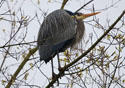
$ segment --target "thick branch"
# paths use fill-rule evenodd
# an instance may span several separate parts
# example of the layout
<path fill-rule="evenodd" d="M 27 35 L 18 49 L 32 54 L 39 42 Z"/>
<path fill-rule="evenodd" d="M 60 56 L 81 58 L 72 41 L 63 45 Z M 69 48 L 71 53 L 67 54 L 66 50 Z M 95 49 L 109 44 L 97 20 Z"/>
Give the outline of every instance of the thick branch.
<path fill-rule="evenodd" d="M 30 50 L 29 51 L 29 52 L 26 57 L 25 57 L 23 61 L 18 68 L 14 74 L 11 78 L 11 79 L 7 85 L 6 88 L 10 88 L 10 87 L 14 81 L 15 81 L 17 76 L 24 66 L 30 57 L 32 55 L 36 52 L 38 48 L 37 47 Z"/>
<path fill-rule="evenodd" d="M 109 33 L 120 20 L 123 16 L 125 13 L 125 9 L 122 13 L 117 19 L 109 28 L 96 42 L 85 52 L 80 56 L 74 60 L 74 61 L 67 65 L 62 68 L 62 69 L 56 77 L 48 84 L 46 88 L 50 88 L 60 77 L 64 74 L 64 71 L 77 62 L 82 58 L 88 54 L 101 40 Z"/>

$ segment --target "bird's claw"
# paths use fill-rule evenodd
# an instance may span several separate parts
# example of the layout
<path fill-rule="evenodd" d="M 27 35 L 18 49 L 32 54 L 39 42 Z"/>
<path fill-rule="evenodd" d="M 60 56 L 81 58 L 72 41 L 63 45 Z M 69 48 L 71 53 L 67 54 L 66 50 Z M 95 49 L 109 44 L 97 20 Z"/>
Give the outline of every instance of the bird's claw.
<path fill-rule="evenodd" d="M 52 80 L 54 80 L 57 76 L 57 74 L 53 73 L 52 76 Z M 57 78 L 57 86 L 59 86 L 59 80 Z"/>
<path fill-rule="evenodd" d="M 58 75 L 54 73 L 52 75 L 52 80 Z"/>
<path fill-rule="evenodd" d="M 63 70 L 62 69 L 64 68 L 60 67 L 58 68 L 59 72 Z"/>

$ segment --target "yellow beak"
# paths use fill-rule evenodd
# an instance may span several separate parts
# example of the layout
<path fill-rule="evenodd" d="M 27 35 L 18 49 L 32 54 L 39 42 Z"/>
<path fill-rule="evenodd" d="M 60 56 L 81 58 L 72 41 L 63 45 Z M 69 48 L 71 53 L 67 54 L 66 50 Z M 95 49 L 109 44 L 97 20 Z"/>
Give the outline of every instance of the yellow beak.
<path fill-rule="evenodd" d="M 96 13 L 84 14 L 79 15 L 81 16 L 75 15 L 75 16 L 78 20 L 81 19 L 82 20 L 94 15 L 101 13 L 99 12 L 94 12 Z"/>

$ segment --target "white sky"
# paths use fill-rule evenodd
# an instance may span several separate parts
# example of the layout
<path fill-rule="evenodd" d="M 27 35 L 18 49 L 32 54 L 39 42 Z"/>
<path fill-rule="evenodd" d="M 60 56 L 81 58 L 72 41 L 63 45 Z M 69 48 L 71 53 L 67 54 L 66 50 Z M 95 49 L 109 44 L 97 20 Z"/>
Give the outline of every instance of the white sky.
<path fill-rule="evenodd" d="M 48 2 L 48 0 L 40 0 L 40 5 L 37 5 L 37 1 L 38 0 L 24 0 L 24 1 L 24 3 L 22 3 L 23 0 L 13 0 L 15 2 L 10 2 L 11 0 L 8 0 L 8 2 L 12 11 L 17 11 L 22 4 L 22 11 L 24 11 L 25 15 L 31 18 L 36 15 L 37 12 L 39 18 L 41 18 L 40 22 L 42 23 L 43 19 L 42 15 L 42 11 L 48 11 L 48 13 L 49 13 L 55 10 L 60 8 L 62 0 L 49 0 L 52 2 Z M 109 9 L 107 10 L 101 11 L 102 12 L 98 15 L 96 17 L 102 25 L 104 25 L 106 24 L 106 20 L 107 18 L 110 19 L 110 24 L 112 24 L 122 12 L 125 8 L 125 0 L 120 0 L 120 2 L 119 2 Z M 80 12 L 84 13 L 88 13 L 92 12 L 84 9 L 92 9 L 93 4 L 95 8 L 95 10 L 99 11 L 102 9 L 103 9 L 110 6 L 111 4 L 116 2 L 119 0 L 94 0 L 94 2 L 93 2 L 86 7 L 82 10 Z M 32 41 L 35 39 L 36 41 L 38 32 L 40 26 L 36 19 L 35 20 L 31 22 L 28 27 L 28 31 L 26 39 L 28 41 Z M 7 37 L 8 33 L 10 33 L 10 25 L 9 23 L 4 21 L 0 21 L 0 46 L 4 45 L 9 38 Z M 29 81 L 30 82 L 36 85 L 44 85 L 45 83 L 46 78 L 42 76 L 38 69 L 35 69 L 30 71 L 30 77 L 28 77 Z M 79 8 L 85 3 L 89 0 L 70 0 L 64 8 L 74 12 L 75 11 Z M 41 70 L 49 77 L 51 77 L 51 67 L 50 62 L 46 65 L 45 63 L 41 68 Z M 85 24 L 86 30 L 86 39 L 88 38 L 89 34 L 93 32 L 93 30 L 91 26 L 87 24 Z M 8 10 L 6 2 L 5 2 L 2 7 L 1 9 L 0 7 L 0 13 L 2 13 Z M 8 65 L 13 63 L 17 63 L 16 60 L 8 60 L 8 58 L 4 66 L 8 66 Z M 16 68 L 15 66 L 8 70 L 11 73 L 15 72 Z M 0 66 L 3 59 L 2 53 L 0 51 Z M 102 30 L 97 30 L 96 28 L 96 30 L 100 35 L 97 36 L 101 36 L 101 34 L 103 34 Z M 27 62 L 27 66 L 24 67 L 24 69 L 28 68 L 29 66 Z M 6 31 L 6 33 L 3 33 L 3 29 L 7 30 Z M 86 19 L 86 21 L 89 20 L 93 19 L 91 18 Z M 5 88 L 1 85 L 0 83 L 0 88 Z M 0 76 L 0 80 L 2 78 L 1 74 Z M 64 88 L 63 85 L 62 87 L 58 87 L 60 88 Z M 21 30 L 22 32 L 25 30 Z M 122 52 L 125 52 L 125 48 L 124 51 Z M 10 19 L 10 17 L 7 18 Z M 23 69 L 22 73 L 24 71 Z M 65 80 L 66 79 L 62 80 L 65 81 Z M 37 6 L 38 6 L 38 8 L 36 7 Z M 20 62 L 22 61 L 21 59 Z M 24 87 L 27 88 L 29 87 Z M 23 86 L 22 88 L 24 88 Z M 34 2 L 31 2 L 32 1 Z M 125 30 L 125 27 L 124 28 Z M 34 78 L 31 78 L 32 77 Z M 36 6 L 35 5 L 36 4 Z"/>

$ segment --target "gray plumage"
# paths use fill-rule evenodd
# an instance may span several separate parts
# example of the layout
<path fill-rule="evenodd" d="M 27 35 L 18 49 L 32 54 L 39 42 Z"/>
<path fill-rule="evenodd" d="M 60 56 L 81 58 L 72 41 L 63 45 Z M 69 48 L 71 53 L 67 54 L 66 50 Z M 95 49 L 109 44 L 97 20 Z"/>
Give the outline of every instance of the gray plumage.
<path fill-rule="evenodd" d="M 38 36 L 38 45 L 40 57 L 40 60 L 44 60 L 46 63 L 54 57 L 58 52 L 62 52 L 66 50 L 67 48 L 72 47 L 79 42 L 80 42 L 84 34 L 84 25 L 82 20 L 77 20 L 77 19 L 72 17 L 71 14 L 70 14 L 65 10 L 58 10 L 54 11 L 47 16 L 44 20 L 40 28 Z"/>

